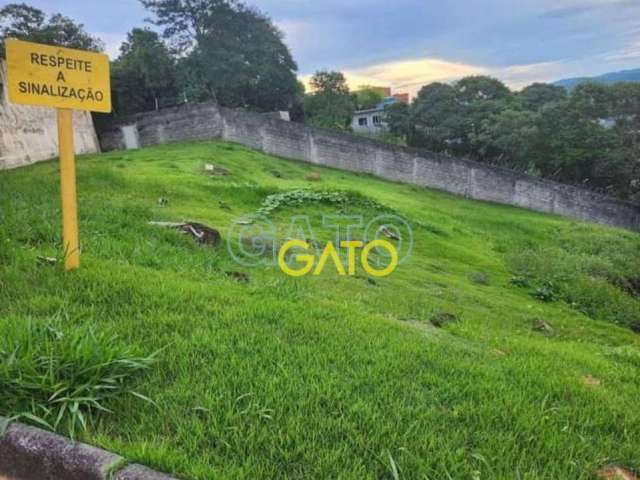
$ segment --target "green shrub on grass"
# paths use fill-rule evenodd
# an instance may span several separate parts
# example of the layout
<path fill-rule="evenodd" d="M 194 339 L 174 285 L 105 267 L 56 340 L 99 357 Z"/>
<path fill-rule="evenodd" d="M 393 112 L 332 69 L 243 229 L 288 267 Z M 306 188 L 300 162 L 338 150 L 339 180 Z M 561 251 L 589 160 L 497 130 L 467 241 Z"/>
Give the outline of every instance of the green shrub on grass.
<path fill-rule="evenodd" d="M 571 288 L 566 294 L 566 298 L 569 303 L 590 317 L 604 320 L 624 326 L 632 326 L 640 322 L 640 302 L 602 278 L 586 277 L 578 279 L 572 283 Z"/>
<path fill-rule="evenodd" d="M 269 195 L 265 198 L 258 212 L 259 214 L 268 215 L 280 208 L 287 207 L 298 207 L 310 204 L 319 204 L 343 206 L 347 205 L 352 207 L 357 206 L 383 211 L 390 211 L 392 210 L 356 191 L 326 190 L 315 190 L 302 188 L 300 189 L 290 190 Z"/>
<path fill-rule="evenodd" d="M 596 228 L 579 226 L 556 232 L 556 245 L 543 244 L 513 248 L 514 253 L 508 256 L 511 269 L 517 279 L 526 278 L 532 285 L 537 287 L 531 294 L 540 301 L 552 301 L 563 299 L 573 307 L 591 317 L 630 327 L 640 324 L 640 301 L 633 293 L 633 288 L 629 287 L 640 266 L 629 260 L 635 258 L 640 247 L 640 243 L 637 237 L 625 232 L 603 232 Z"/>
<path fill-rule="evenodd" d="M 61 322 L 38 323 L 30 320 L 25 321 L 17 320 L 6 323 L 0 331 L 0 415 L 25 421 L 56 431 L 63 431 L 73 438 L 78 428 L 85 430 L 96 414 L 109 411 L 108 402 L 124 395 L 133 395 L 147 401 L 151 401 L 133 390 L 132 385 L 134 378 L 150 367 L 156 354 L 146 357 L 140 356 L 134 350 L 119 343 L 117 337 L 106 333 L 96 333 L 90 328 L 72 328 L 62 329 Z"/>
<path fill-rule="evenodd" d="M 560 299 L 560 293 L 558 288 L 552 281 L 546 281 L 531 294 L 539 300 L 545 302 L 554 302 Z"/>

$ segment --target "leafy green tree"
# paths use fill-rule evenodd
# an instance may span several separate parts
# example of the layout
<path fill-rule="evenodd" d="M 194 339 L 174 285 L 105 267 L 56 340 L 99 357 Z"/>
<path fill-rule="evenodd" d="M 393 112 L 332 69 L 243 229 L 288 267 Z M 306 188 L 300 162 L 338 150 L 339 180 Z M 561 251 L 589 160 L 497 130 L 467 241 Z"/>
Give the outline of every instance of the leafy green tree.
<path fill-rule="evenodd" d="M 612 98 L 611 115 L 617 129 L 623 137 L 624 141 L 625 147 L 630 148 L 634 151 L 637 158 L 640 158 L 640 83 L 621 83 L 611 87 Z"/>
<path fill-rule="evenodd" d="M 459 101 L 468 104 L 472 102 L 481 101 L 499 100 L 507 98 L 511 92 L 502 82 L 494 78 L 486 76 L 468 76 L 455 83 L 456 96 Z"/>
<path fill-rule="evenodd" d="M 342 130 L 348 130 L 355 108 L 355 101 L 350 92 L 344 75 L 340 72 L 318 71 L 310 81 L 312 92 L 305 97 L 304 106 L 306 121 L 310 124 L 318 127 Z"/>
<path fill-rule="evenodd" d="M 453 85 L 449 85 L 437 82 L 423 87 L 411 107 L 411 114 L 415 127 L 414 134 L 408 139 L 412 146 L 424 147 L 437 151 L 445 151 L 455 154 L 482 157 L 482 153 L 477 150 L 483 146 L 479 143 L 479 132 L 482 125 L 487 119 L 505 109 L 512 98 L 510 90 L 498 80 L 484 76 L 470 76 L 462 79 Z"/>
<path fill-rule="evenodd" d="M 385 119 L 390 133 L 395 136 L 407 140 L 414 134 L 415 128 L 409 105 L 401 102 L 399 102 L 385 106 Z"/>
<path fill-rule="evenodd" d="M 361 86 L 357 92 L 355 92 L 356 100 L 356 108 L 359 110 L 364 110 L 371 109 L 375 108 L 378 104 L 382 102 L 384 98 L 382 94 L 376 89 L 372 87 L 368 86 Z"/>
<path fill-rule="evenodd" d="M 544 107 L 549 104 L 560 102 L 567 98 L 567 91 L 564 87 L 542 83 L 535 83 L 528 86 L 518 93 L 517 97 L 526 109 L 534 111 L 539 111 Z"/>
<path fill-rule="evenodd" d="M 235 0 L 141 0 L 144 6 L 155 15 L 154 24 L 163 27 L 163 35 L 190 61 L 182 62 L 186 69 L 185 74 L 181 75 L 182 89 L 196 95 L 196 99 L 215 98 L 224 106 L 251 108 L 262 111 L 290 109 L 295 98 L 297 86 L 296 74 L 297 66 L 283 40 L 283 34 L 266 15 Z"/>
<path fill-rule="evenodd" d="M 480 155 L 480 159 L 511 168 L 536 174 L 536 150 L 540 138 L 538 126 L 539 115 L 530 111 L 510 110 L 505 110 L 491 116 L 483 122 L 478 133 L 474 135 L 473 140 L 478 146 L 478 151 Z"/>
<path fill-rule="evenodd" d="M 161 105 L 162 99 L 174 99 L 178 94 L 176 87 L 176 69 L 174 60 L 169 50 L 157 33 L 147 29 L 134 28 L 127 36 L 127 40 L 120 46 L 120 54 L 112 66 L 112 76 L 113 88 L 116 111 L 120 114 L 126 114 L 151 110 Z"/>
<path fill-rule="evenodd" d="M 479 132 L 483 125 L 491 118 L 512 107 L 513 97 L 509 89 L 499 80 L 485 76 L 470 76 L 462 79 L 454 85 L 457 101 L 465 107 L 465 121 L 463 125 L 464 129 L 460 138 L 460 142 L 456 145 L 456 152 L 483 160 L 483 145 L 477 142 Z"/>
<path fill-rule="evenodd" d="M 515 95 L 500 81 L 488 77 L 476 76 L 465 78 L 452 85 L 436 83 L 423 87 L 408 111 L 389 112 L 389 127 L 406 135 L 409 145 L 466 156 L 480 161 L 503 166 L 629 199 L 640 199 L 640 84 L 626 84 L 611 86 L 589 83 L 578 86 L 569 93 L 564 88 L 543 84 L 533 84 Z"/>
<path fill-rule="evenodd" d="M 450 85 L 436 82 L 423 87 L 419 92 L 410 109 L 411 121 L 413 125 L 413 133 L 408 139 L 409 145 L 418 147 L 422 147 L 439 152 L 445 151 L 460 143 L 468 130 L 467 109 L 458 99 L 456 89 Z"/>
<path fill-rule="evenodd" d="M 540 124 L 542 139 L 539 164 L 544 175 L 564 182 L 582 185 L 606 193 L 629 196 L 629 165 L 623 137 L 618 130 L 606 125 L 606 121 L 611 120 L 615 103 L 614 93 L 611 87 L 594 83 L 584 83 L 572 90 L 567 100 L 543 111 Z"/>
<path fill-rule="evenodd" d="M 621 83 L 610 87 L 613 96 L 612 109 L 612 119 L 615 123 L 615 129 L 621 137 L 621 148 L 624 158 L 622 168 L 625 181 L 621 191 L 622 196 L 640 202 L 640 83 Z"/>
<path fill-rule="evenodd" d="M 40 43 L 78 49 L 97 51 L 103 50 L 104 46 L 102 42 L 85 31 L 83 26 L 60 14 L 53 14 L 48 19 L 43 11 L 25 4 L 11 3 L 0 9 L 0 52 L 3 57 L 5 52 L 4 39 L 13 38 Z"/>
<path fill-rule="evenodd" d="M 349 95 L 350 91 L 344 74 L 340 72 L 330 71 L 317 71 L 310 80 L 310 84 L 311 88 L 314 93 L 329 93 L 337 95 Z"/>
<path fill-rule="evenodd" d="M 567 183 L 580 184 L 600 189 L 608 187 L 606 179 L 599 179 L 597 175 L 597 164 L 601 164 L 614 155 L 617 146 L 618 140 L 613 130 L 607 129 L 581 111 L 581 102 L 570 99 L 568 101 L 553 105 L 543 110 L 540 119 L 539 126 L 541 138 L 545 140 L 539 144 L 538 159 L 537 165 L 543 176 Z"/>
<path fill-rule="evenodd" d="M 611 116 L 614 100 L 613 90 L 609 86 L 593 82 L 587 82 L 579 85 L 573 89 L 569 97 L 569 107 L 573 110 L 580 116 L 594 120 L 605 119 Z"/>
<path fill-rule="evenodd" d="M 301 81 L 297 81 L 296 91 L 291 109 L 290 110 L 290 117 L 291 121 L 303 123 L 305 120 L 305 116 L 304 105 L 306 89 L 305 85 Z"/>

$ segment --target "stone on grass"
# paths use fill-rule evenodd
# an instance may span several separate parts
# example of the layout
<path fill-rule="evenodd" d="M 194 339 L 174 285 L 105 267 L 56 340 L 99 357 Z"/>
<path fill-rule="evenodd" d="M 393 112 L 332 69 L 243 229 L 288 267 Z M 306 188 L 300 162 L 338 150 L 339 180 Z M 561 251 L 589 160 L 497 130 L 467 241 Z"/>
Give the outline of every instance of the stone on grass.
<path fill-rule="evenodd" d="M 54 265 L 58 263 L 58 259 L 54 257 L 40 256 L 37 257 L 37 262 L 42 265 Z"/>
<path fill-rule="evenodd" d="M 637 476 L 629 470 L 623 467 L 614 465 L 606 467 L 596 472 L 598 477 L 603 480 L 638 480 Z"/>
<path fill-rule="evenodd" d="M 204 168 L 206 173 L 213 176 L 227 176 L 231 175 L 231 172 L 225 168 L 221 166 L 212 164 L 205 164 Z"/>
<path fill-rule="evenodd" d="M 430 323 L 439 328 L 443 328 L 446 324 L 454 322 L 458 320 L 458 316 L 454 314 L 446 312 L 439 312 L 433 315 L 432 315 L 430 319 Z"/>
<path fill-rule="evenodd" d="M 221 235 L 218 230 L 212 228 L 196 222 L 148 222 L 152 225 L 168 228 L 172 228 L 192 237 L 199 243 L 203 245 L 216 246 L 221 242 Z"/>
<path fill-rule="evenodd" d="M 583 377 L 583 381 L 586 386 L 593 387 L 597 387 L 601 385 L 601 380 L 591 375 L 586 375 L 588 376 Z"/>
<path fill-rule="evenodd" d="M 553 332 L 553 327 L 543 319 L 539 318 L 537 318 L 533 320 L 532 325 L 532 329 L 535 331 L 541 332 L 545 334 L 552 334 Z"/>
<path fill-rule="evenodd" d="M 395 240 L 400 240 L 400 238 L 398 234 L 393 229 L 386 225 L 383 225 L 379 227 L 378 231 L 388 238 Z"/>

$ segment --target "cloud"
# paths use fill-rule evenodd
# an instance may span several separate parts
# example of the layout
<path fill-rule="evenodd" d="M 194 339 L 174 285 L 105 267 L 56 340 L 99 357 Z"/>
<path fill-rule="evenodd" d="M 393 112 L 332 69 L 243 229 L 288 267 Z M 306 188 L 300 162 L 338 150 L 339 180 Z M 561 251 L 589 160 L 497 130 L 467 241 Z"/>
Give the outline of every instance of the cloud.
<path fill-rule="evenodd" d="M 368 67 L 356 69 L 343 70 L 352 91 L 363 85 L 367 85 L 391 87 L 396 92 L 408 92 L 415 95 L 423 85 L 438 81 L 449 82 L 470 75 L 490 73 L 487 69 L 471 65 L 449 62 L 440 59 L 427 58 L 423 59 L 409 59 L 372 65 Z M 301 78 L 307 86 L 311 75 L 306 75 Z"/>
<path fill-rule="evenodd" d="M 119 50 L 121 45 L 126 39 L 127 35 L 124 33 L 116 33 L 98 32 L 93 34 L 105 43 L 105 53 L 109 56 L 111 60 L 115 60 L 119 55 Z"/>
<path fill-rule="evenodd" d="M 627 45 L 623 48 L 617 51 L 611 52 L 605 56 L 606 60 L 611 62 L 630 61 L 628 60 L 635 61 L 640 63 L 640 41 L 633 41 Z"/>
<path fill-rule="evenodd" d="M 346 75 L 352 85 L 356 80 L 364 84 L 376 84 L 389 85 L 398 90 L 408 91 L 414 93 L 426 84 L 438 81 L 451 81 L 465 76 L 489 73 L 486 68 L 466 64 L 451 62 L 445 60 L 433 58 L 411 59 L 395 61 L 352 70 L 346 70 Z"/>
<path fill-rule="evenodd" d="M 592 4 L 588 6 L 581 6 L 567 7 L 555 9 L 544 12 L 541 16 L 542 18 L 561 19 L 572 17 L 583 14 L 592 10 L 595 8 Z"/>
<path fill-rule="evenodd" d="M 636 0 L 595 0 L 588 2 L 582 2 L 578 4 L 565 7 L 555 8 L 545 11 L 541 16 L 541 18 L 555 19 L 567 19 L 589 13 L 591 12 L 598 13 L 593 11 L 615 8 L 616 9 L 630 7 L 638 7 L 640 6 Z"/>
<path fill-rule="evenodd" d="M 590 75 L 589 62 L 561 61 L 514 65 L 503 67 L 498 67 L 457 63 L 435 58 L 425 58 L 423 59 L 409 59 L 377 64 L 363 68 L 343 71 L 346 77 L 351 90 L 355 90 L 364 85 L 391 87 L 393 93 L 409 93 L 414 98 L 422 87 L 434 82 L 452 83 L 464 77 L 472 75 L 487 75 L 501 80 L 513 90 L 519 90 L 535 82 L 550 82 L 563 78 Z M 311 75 L 306 75 L 300 78 L 308 88 Z"/>
<path fill-rule="evenodd" d="M 392 86 L 412 91 L 431 81 L 448 81 L 470 74 L 491 74 L 518 88 L 527 82 L 596 74 L 640 66 L 640 0 L 447 0 L 349 0 L 245 0 L 267 13 L 282 30 L 304 77 L 320 69 L 345 71 L 353 87 L 366 83 Z M 147 13 L 138 0 L 56 0 L 29 0 L 29 3 L 51 12 L 59 11 L 85 24 L 88 30 L 105 41 L 108 53 L 115 58 L 127 31 L 136 26 L 142 26 Z"/>

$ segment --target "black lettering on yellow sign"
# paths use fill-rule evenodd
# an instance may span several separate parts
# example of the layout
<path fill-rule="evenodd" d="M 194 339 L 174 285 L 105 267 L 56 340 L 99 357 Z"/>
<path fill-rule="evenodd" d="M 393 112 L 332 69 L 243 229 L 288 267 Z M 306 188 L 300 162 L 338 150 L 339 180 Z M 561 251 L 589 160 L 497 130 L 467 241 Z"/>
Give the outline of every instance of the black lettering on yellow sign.
<path fill-rule="evenodd" d="M 58 82 L 63 81 L 61 82 L 66 82 L 65 78 L 62 71 L 61 70 L 58 74 L 57 79 Z"/>
<path fill-rule="evenodd" d="M 92 71 L 92 63 L 89 61 L 76 59 L 68 57 L 49 55 L 35 52 L 31 52 L 30 58 L 32 64 L 48 67 L 57 68 L 63 68 L 67 70 L 91 73 Z"/>
<path fill-rule="evenodd" d="M 59 85 L 52 85 L 21 81 L 18 84 L 19 92 L 23 94 L 39 95 L 51 97 L 56 97 L 77 99 L 82 102 L 87 101 L 94 101 L 101 102 L 104 98 L 104 93 L 100 90 L 93 90 L 91 87 L 86 89 L 82 88 L 76 89 L 76 88 Z"/>

